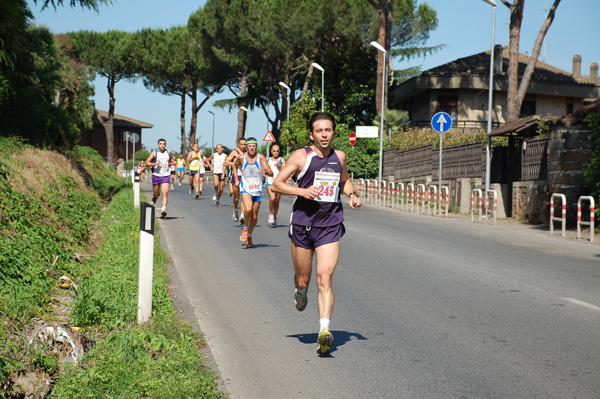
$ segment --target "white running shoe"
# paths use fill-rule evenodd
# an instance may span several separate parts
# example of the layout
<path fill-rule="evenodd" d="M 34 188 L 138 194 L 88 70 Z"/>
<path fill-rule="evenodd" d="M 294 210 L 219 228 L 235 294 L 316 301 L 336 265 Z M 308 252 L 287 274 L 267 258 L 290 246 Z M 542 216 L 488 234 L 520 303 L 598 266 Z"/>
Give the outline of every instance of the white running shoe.
<path fill-rule="evenodd" d="M 189 195 L 192 195 L 193 193 L 193 189 L 191 186 L 189 190 Z"/>
<path fill-rule="evenodd" d="M 181 182 L 178 182 L 178 185 L 181 186 Z"/>
<path fill-rule="evenodd" d="M 238 209 L 234 209 L 233 212 L 233 220 L 234 222 L 238 222 L 239 220 L 239 211 Z"/>
<path fill-rule="evenodd" d="M 268 223 L 270 227 L 274 227 L 274 218 L 273 214 L 269 214 L 268 219 Z"/>
<path fill-rule="evenodd" d="M 212 201 L 216 201 L 217 200 L 216 195 L 215 193 L 212 198 Z"/>
<path fill-rule="evenodd" d="M 242 213 L 239 218 L 239 221 L 240 225 L 244 225 L 244 216 Z"/>
<path fill-rule="evenodd" d="M 166 208 L 163 207 L 161 212 L 161 216 L 159 216 L 163 219 L 165 219 L 167 214 L 167 212 Z"/>

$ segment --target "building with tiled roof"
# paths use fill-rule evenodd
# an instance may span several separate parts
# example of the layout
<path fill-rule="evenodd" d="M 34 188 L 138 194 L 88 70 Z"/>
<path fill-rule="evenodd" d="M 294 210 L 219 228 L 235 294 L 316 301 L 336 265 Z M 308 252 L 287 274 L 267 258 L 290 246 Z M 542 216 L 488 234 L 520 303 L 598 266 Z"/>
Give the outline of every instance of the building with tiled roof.
<path fill-rule="evenodd" d="M 142 136 L 142 129 L 147 128 L 153 128 L 152 124 L 121 115 L 115 114 L 113 122 L 115 157 L 113 161 L 115 163 L 120 159 L 125 159 L 127 154 L 132 155 L 132 151 L 136 152 L 141 150 Z M 90 130 L 82 130 L 79 145 L 92 147 L 98 151 L 103 157 L 107 158 L 107 143 L 105 130 L 99 119 L 108 120 L 108 112 L 97 108 L 93 120 L 93 128 Z M 126 132 L 135 133 L 139 134 L 139 141 L 134 144 L 130 142 L 128 149 L 124 140 Z"/>
<path fill-rule="evenodd" d="M 453 129 L 475 132 L 486 129 L 487 124 L 490 50 L 459 59 L 425 71 L 421 74 L 398 85 L 392 92 L 393 108 L 407 110 L 413 126 L 430 126 L 431 117 L 437 112 L 444 111 L 451 115 L 453 120 Z M 549 114 L 556 117 L 565 116 L 600 97 L 600 86 L 598 82 L 598 63 L 592 63 L 589 76 L 581 76 L 581 57 L 576 55 L 573 59 L 573 74 L 542 62 L 537 61 L 521 111 L 521 117 L 537 114 L 545 115 Z M 506 121 L 508 78 L 508 47 L 495 46 L 493 94 L 492 124 L 495 129 Z M 530 57 L 519 53 L 519 77 L 522 77 Z"/>

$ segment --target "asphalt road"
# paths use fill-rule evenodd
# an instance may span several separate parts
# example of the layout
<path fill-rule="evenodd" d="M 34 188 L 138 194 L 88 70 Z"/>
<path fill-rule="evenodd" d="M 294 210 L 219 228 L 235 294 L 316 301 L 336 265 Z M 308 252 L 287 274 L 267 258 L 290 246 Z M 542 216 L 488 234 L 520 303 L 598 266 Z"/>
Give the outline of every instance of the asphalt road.
<path fill-rule="evenodd" d="M 501 222 L 496 227 L 473 224 L 465 217 L 436 218 L 366 206 L 353 212 L 346 206 L 346 235 L 342 240 L 342 255 L 334 276 L 336 303 L 331 328 L 336 341 L 330 357 L 319 358 L 316 353 L 318 322 L 315 283 L 310 287 L 308 308 L 298 313 L 293 304 L 293 273 L 286 227 L 292 198 L 283 198 L 277 228 L 267 227 L 268 202 L 263 203 L 259 224 L 253 235 L 255 249 L 242 249 L 239 240 L 241 228 L 232 221 L 231 199 L 225 194 L 222 207 L 213 206 L 210 183 L 199 200 L 194 200 L 183 185 L 170 192 L 168 219 L 159 221 L 163 246 L 169 250 L 174 266 L 174 291 L 177 301 L 189 317 L 196 319 L 208 342 L 224 383 L 232 398 L 584 398 L 600 399 L 600 244 L 549 236 L 548 230 Z M 143 190 L 149 193 L 150 185 L 144 182 Z"/>

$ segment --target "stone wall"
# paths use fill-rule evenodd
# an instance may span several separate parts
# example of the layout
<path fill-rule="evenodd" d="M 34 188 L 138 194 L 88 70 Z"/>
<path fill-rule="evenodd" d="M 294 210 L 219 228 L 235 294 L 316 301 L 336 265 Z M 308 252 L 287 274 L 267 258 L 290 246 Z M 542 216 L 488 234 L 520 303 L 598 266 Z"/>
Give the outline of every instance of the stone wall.
<path fill-rule="evenodd" d="M 577 202 L 580 196 L 590 195 L 590 188 L 585 179 L 584 168 L 589 161 L 591 153 L 592 140 L 590 130 L 582 123 L 578 123 L 568 126 L 558 124 L 550 128 L 547 154 L 548 186 L 547 195 L 542 205 L 542 211 L 549 215 L 550 203 L 550 198 L 553 193 L 560 193 L 565 195 L 567 200 L 567 223 L 572 226 L 576 224 L 577 210 Z"/>
<path fill-rule="evenodd" d="M 589 129 L 581 122 L 570 124 L 559 122 L 550 127 L 548 138 L 547 157 L 547 180 L 513 182 L 513 217 L 517 218 L 526 217 L 530 221 L 536 223 L 549 223 L 551 195 L 555 193 L 565 194 L 567 202 L 567 224 L 571 227 L 576 226 L 577 208 L 577 203 L 580 196 L 589 195 L 590 189 L 585 179 L 584 168 L 590 158 L 592 141 Z M 554 216 L 560 216 L 559 207 Z"/>

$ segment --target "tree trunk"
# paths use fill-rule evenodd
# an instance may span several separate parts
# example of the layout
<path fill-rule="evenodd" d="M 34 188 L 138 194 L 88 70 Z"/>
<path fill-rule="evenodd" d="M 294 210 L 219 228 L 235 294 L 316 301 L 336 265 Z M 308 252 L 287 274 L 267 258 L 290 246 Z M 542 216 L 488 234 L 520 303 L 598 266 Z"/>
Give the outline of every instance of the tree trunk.
<path fill-rule="evenodd" d="M 378 11 L 379 32 L 378 43 L 386 50 L 387 54 L 382 54 L 378 50 L 378 68 L 376 94 L 376 109 L 377 113 L 381 112 L 382 106 L 385 110 L 387 107 L 387 85 L 389 72 L 386 64 L 386 73 L 384 77 L 383 70 L 384 64 L 390 52 L 391 37 L 391 33 L 393 21 L 393 0 L 379 0 L 378 3 L 371 1 L 370 2 Z M 382 88 L 384 91 L 383 106 L 382 104 Z M 385 85 L 381 83 L 385 81 Z"/>
<path fill-rule="evenodd" d="M 507 122 L 518 118 L 521 104 L 519 103 L 517 94 L 518 88 L 519 45 L 520 39 L 520 31 L 523 15 L 524 0 L 516 0 L 510 7 L 509 49 L 508 83 L 507 102 Z"/>
<path fill-rule="evenodd" d="M 243 137 L 244 137 L 246 125 L 247 117 L 246 112 L 239 108 L 238 113 L 238 129 L 237 134 L 236 141 Z M 244 70 L 242 74 L 241 83 L 241 89 L 240 93 L 239 98 L 243 98 L 243 97 L 247 90 L 247 80 L 246 71 Z"/>
<path fill-rule="evenodd" d="M 108 119 L 104 120 L 97 112 L 96 114 L 98 119 L 103 127 L 105 131 L 106 140 L 107 148 L 107 164 L 111 166 L 116 166 L 114 139 L 114 111 L 115 105 L 114 90 L 116 81 L 114 77 L 108 77 L 107 88 L 109 96 L 109 104 Z"/>
<path fill-rule="evenodd" d="M 501 0 L 510 10 L 509 62 L 508 77 L 507 110 L 507 121 L 519 119 L 521 107 L 527 92 L 531 77 L 534 71 L 544 38 L 553 21 L 556 9 L 561 0 L 555 0 L 538 34 L 528 63 L 521 79 L 519 81 L 518 70 L 520 31 L 523 16 L 524 0 L 515 0 L 512 5 L 506 0 Z"/>
<path fill-rule="evenodd" d="M 189 140 L 190 146 L 196 143 L 197 114 L 199 108 L 197 104 L 197 82 L 193 82 L 192 89 L 190 94 L 192 102 L 192 111 L 190 127 L 190 131 Z"/>
<path fill-rule="evenodd" d="M 540 53 L 544 38 L 554 18 L 556 9 L 561 0 L 555 0 L 555 1 L 548 14 L 536 38 L 529 62 L 520 81 L 519 88 L 517 94 L 517 116 L 520 112 L 520 109 L 525 97 L 531 77 L 533 73 Z"/>
<path fill-rule="evenodd" d="M 305 94 L 307 93 L 309 88 L 310 88 L 310 82 L 312 78 L 312 76 L 314 72 L 314 68 L 312 65 L 312 61 L 309 61 L 309 66 L 308 71 L 303 87 L 303 94 Z"/>
<path fill-rule="evenodd" d="M 180 119 L 181 141 L 181 153 L 185 155 L 187 153 L 186 148 L 187 150 L 187 145 L 185 127 L 185 113 L 186 95 L 185 91 L 181 93 L 181 102 Z"/>

